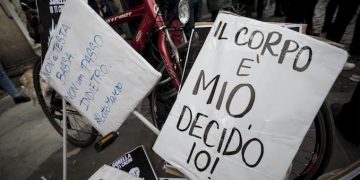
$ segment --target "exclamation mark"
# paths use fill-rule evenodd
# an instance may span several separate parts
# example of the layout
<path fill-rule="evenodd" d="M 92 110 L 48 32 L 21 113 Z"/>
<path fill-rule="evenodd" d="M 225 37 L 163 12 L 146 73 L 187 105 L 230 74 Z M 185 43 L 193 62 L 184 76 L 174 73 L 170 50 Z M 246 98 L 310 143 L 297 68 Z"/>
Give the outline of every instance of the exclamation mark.
<path fill-rule="evenodd" d="M 218 163 L 219 159 L 219 158 L 218 156 L 215 160 L 214 164 L 210 172 L 212 174 L 214 171 Z"/>
<path fill-rule="evenodd" d="M 218 156 L 215 160 L 215 161 L 211 169 L 210 173 L 213 174 L 214 171 L 219 161 L 219 157 Z M 208 179 L 211 179 L 211 177 L 208 177 Z"/>
<path fill-rule="evenodd" d="M 191 151 L 187 160 L 188 165 L 189 163 L 191 158 L 194 151 L 194 149 L 196 145 L 196 143 L 194 142 L 192 147 L 191 150 Z"/>

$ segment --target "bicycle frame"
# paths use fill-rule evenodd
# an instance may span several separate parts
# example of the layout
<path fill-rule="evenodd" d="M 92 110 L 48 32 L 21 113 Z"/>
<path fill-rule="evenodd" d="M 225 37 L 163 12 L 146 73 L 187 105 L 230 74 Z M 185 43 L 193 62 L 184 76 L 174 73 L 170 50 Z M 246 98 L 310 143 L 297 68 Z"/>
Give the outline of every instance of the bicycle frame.
<path fill-rule="evenodd" d="M 169 54 L 167 50 L 166 44 L 166 40 L 172 42 L 168 35 L 164 20 L 161 15 L 157 3 L 153 0 L 144 0 L 143 4 L 108 18 L 106 21 L 109 25 L 113 26 L 129 22 L 133 20 L 141 18 L 141 22 L 135 36 L 132 41 L 132 47 L 137 51 L 141 51 L 145 49 L 146 41 L 154 24 L 156 29 L 159 33 L 158 38 L 158 46 L 160 54 L 165 65 L 171 81 L 174 87 L 178 90 L 180 85 L 180 79 L 174 67 L 174 63 L 173 63 Z"/>

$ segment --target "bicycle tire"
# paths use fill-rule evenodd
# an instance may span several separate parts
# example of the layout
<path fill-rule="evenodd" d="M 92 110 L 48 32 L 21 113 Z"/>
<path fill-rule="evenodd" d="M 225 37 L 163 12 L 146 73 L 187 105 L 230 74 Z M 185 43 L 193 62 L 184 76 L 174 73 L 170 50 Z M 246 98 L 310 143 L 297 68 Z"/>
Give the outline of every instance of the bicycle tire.
<path fill-rule="evenodd" d="M 151 116 L 152 114 L 153 123 L 157 128 L 161 130 L 162 126 L 163 126 L 172 107 L 176 99 L 177 93 L 177 92 L 174 88 L 172 89 L 157 87 L 156 89 L 152 91 L 150 98 Z"/>
<path fill-rule="evenodd" d="M 175 87 L 169 82 L 161 85 L 156 86 L 156 87 L 151 93 L 150 98 L 149 96 L 150 102 L 150 106 L 153 123 L 158 129 L 161 129 L 164 124 L 171 109 L 177 97 L 177 93 L 178 93 Z M 178 48 L 178 52 L 181 60 L 181 69 L 185 71 L 184 66 L 188 49 L 188 43 L 186 43 L 182 45 L 181 44 Z M 162 79 L 167 79 L 169 76 L 165 68 L 165 66 L 162 62 L 158 60 L 158 64 L 154 65 L 154 63 L 152 63 L 154 67 L 158 67 L 156 68 L 162 75 Z M 155 57 L 160 55 L 157 52 L 156 55 L 153 55 L 149 56 L 155 59 L 160 59 L 159 57 Z M 196 48 L 200 48 L 197 50 L 200 50 L 201 46 L 197 44 Z M 179 74 L 180 78 L 183 74 Z M 193 56 L 197 56 L 197 52 L 196 55 Z"/>
<path fill-rule="evenodd" d="M 42 86 L 42 81 L 39 74 L 40 72 L 42 62 L 40 60 L 35 63 L 33 70 L 33 75 L 34 87 L 37 98 L 42 110 L 46 116 L 50 123 L 60 135 L 63 135 L 62 120 L 62 100 L 59 94 L 55 90 L 48 88 L 45 90 Z M 82 119 L 81 116 L 71 105 L 67 103 L 67 130 L 68 128 L 67 135 L 67 140 L 72 144 L 79 147 L 85 147 L 91 145 L 95 141 L 98 134 L 96 130 Z M 86 135 L 82 138 L 76 136 L 77 133 L 80 137 L 80 134 Z M 50 95 L 50 100 L 48 104 L 47 100 Z M 75 116 L 77 116 L 81 119 L 75 119 Z M 84 127 L 81 126 L 80 123 L 84 123 Z M 74 129 L 79 127 L 81 129 Z M 85 126 L 88 129 L 84 129 Z"/>
<path fill-rule="evenodd" d="M 316 128 L 315 129 L 315 137 L 316 135 L 315 143 L 312 154 L 308 161 L 305 167 L 300 173 L 292 172 L 295 176 L 290 179 L 294 179 L 298 180 L 302 179 L 306 180 L 315 179 L 321 175 L 326 169 L 332 154 L 333 136 L 333 131 L 332 124 L 333 118 L 330 110 L 327 104 L 325 102 L 321 107 L 314 120 L 312 125 L 309 129 L 298 152 L 293 161 L 292 165 L 294 165 L 297 157 L 301 152 L 303 147 L 306 142 L 306 137 L 311 135 L 312 127 Z"/>

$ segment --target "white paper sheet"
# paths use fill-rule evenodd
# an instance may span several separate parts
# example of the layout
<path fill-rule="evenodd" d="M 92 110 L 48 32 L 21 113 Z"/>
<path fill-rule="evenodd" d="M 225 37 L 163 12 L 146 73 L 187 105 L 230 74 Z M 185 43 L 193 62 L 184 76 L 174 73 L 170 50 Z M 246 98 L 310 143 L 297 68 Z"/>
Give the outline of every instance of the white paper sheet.
<path fill-rule="evenodd" d="M 153 148 L 155 152 L 191 179 L 283 179 L 290 164 L 316 114 L 347 59 L 347 55 L 345 51 L 316 40 L 291 30 L 274 25 L 242 17 L 220 13 L 214 24 L 180 93 Z"/>
<path fill-rule="evenodd" d="M 144 178 L 141 178 L 135 177 L 123 171 L 107 165 L 104 165 L 90 177 L 89 180 L 140 180 Z"/>
<path fill-rule="evenodd" d="M 74 107 L 103 135 L 107 134 L 118 129 L 126 118 L 157 82 L 161 75 L 160 73 L 156 71 L 131 47 L 83 1 L 77 0 L 72 0 L 65 3 L 57 27 L 52 33 L 48 50 L 41 71 L 41 76 Z"/>

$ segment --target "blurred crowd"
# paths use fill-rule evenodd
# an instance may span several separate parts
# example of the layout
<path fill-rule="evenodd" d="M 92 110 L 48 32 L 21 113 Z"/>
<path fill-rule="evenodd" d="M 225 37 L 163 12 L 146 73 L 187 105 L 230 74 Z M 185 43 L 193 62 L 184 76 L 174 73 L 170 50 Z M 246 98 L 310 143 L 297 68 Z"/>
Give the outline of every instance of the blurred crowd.
<path fill-rule="evenodd" d="M 275 6 L 273 14 L 274 17 L 284 17 L 286 23 L 296 23 L 307 24 L 307 28 L 306 32 L 308 35 L 317 36 L 321 35 L 334 42 L 340 42 L 348 25 L 353 18 L 357 15 L 356 28 L 355 26 L 352 42 L 349 49 L 349 54 L 360 56 L 360 38 L 359 40 L 360 33 L 359 14 L 357 12 L 360 2 L 359 0 L 329 0 L 326 7 L 323 27 L 322 28 L 320 33 L 316 31 L 313 26 L 315 8 L 319 0 L 207 0 L 206 3 L 208 9 L 211 14 L 211 20 L 214 21 L 220 9 L 236 12 L 241 15 L 262 20 L 265 7 L 275 3 Z M 190 10 L 190 24 L 202 20 L 202 0 L 189 0 Z M 252 15 L 254 11 L 257 15 Z"/>

